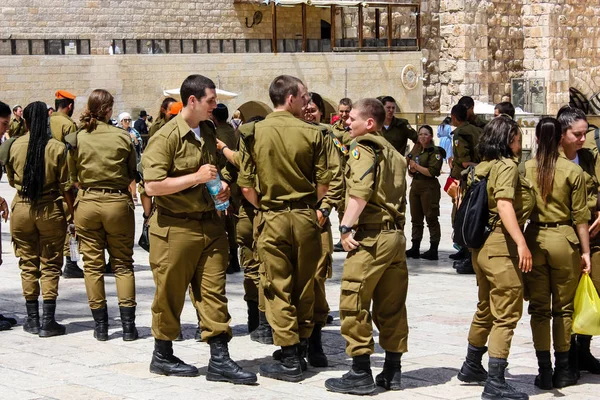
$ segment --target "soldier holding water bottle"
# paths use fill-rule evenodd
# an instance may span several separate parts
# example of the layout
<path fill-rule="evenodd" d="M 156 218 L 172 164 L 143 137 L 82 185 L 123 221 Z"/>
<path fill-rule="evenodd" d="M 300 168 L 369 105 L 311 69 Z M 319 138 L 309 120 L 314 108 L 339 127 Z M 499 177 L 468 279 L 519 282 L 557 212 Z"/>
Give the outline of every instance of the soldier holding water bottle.
<path fill-rule="evenodd" d="M 256 374 L 242 370 L 229 356 L 228 343 L 232 336 L 225 292 L 226 270 L 228 259 L 228 244 L 225 229 L 215 209 L 225 209 L 230 192 L 228 182 L 231 178 L 224 169 L 222 182 L 217 167 L 216 131 L 213 124 L 208 121 L 212 111 L 216 106 L 216 93 L 213 81 L 201 75 L 190 75 L 183 83 L 180 91 L 184 107 L 181 113 L 167 123 L 151 138 L 142 158 L 146 193 L 156 198 L 157 210 L 150 222 L 150 264 L 156 285 L 156 290 L 152 308 L 152 333 L 155 339 L 155 347 L 149 371 L 157 374 L 179 376 L 198 376 L 198 369 L 174 356 L 172 342 L 178 337 L 180 330 L 180 316 L 185 300 L 187 288 L 191 287 L 202 324 L 202 339 L 209 342 L 211 356 L 207 371 L 207 380 L 247 384 L 256 383 Z"/>

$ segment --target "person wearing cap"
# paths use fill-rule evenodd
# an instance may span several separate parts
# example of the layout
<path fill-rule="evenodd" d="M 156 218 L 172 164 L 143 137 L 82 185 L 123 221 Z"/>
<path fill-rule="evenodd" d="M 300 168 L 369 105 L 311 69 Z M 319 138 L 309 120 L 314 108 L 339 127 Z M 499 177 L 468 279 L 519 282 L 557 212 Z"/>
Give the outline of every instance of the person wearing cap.
<path fill-rule="evenodd" d="M 15 137 L 23 136 L 27 132 L 27 128 L 24 119 L 22 118 L 23 110 L 20 105 L 15 105 L 12 110 L 13 112 L 13 118 L 10 123 L 8 133 L 7 131 L 8 138 Z"/>
<path fill-rule="evenodd" d="M 146 121 L 148 117 L 147 113 L 145 110 L 141 110 L 139 114 L 139 119 L 134 123 L 134 127 L 137 132 L 144 137 L 149 134 L 148 133 L 148 127 Z"/>
<path fill-rule="evenodd" d="M 229 274 L 240 272 L 240 266 L 238 256 L 238 247 L 236 239 L 236 220 L 235 215 L 237 215 L 240 205 L 242 195 L 238 185 L 233 181 L 230 187 L 231 191 L 231 196 L 230 203 L 232 206 L 232 211 L 223 217 L 228 237 L 229 247 L 229 264 L 227 270 Z M 222 142 L 231 149 L 235 149 L 237 144 L 236 131 L 227 121 L 229 115 L 226 104 L 219 103 L 216 108 L 212 111 L 212 119 L 215 124 L 217 137 Z M 221 169 L 228 162 L 224 155 L 219 154 L 218 161 L 218 165 Z"/>
<path fill-rule="evenodd" d="M 55 94 L 55 104 L 56 110 L 50 118 L 50 128 L 52 137 L 60 142 L 65 143 L 65 137 L 70 134 L 76 132 L 78 128 L 76 124 L 72 119 L 74 108 L 75 95 L 65 90 L 58 90 Z M 83 272 L 78 266 L 76 261 L 73 261 L 70 257 L 70 250 L 69 243 L 70 235 L 67 234 L 63 250 L 63 254 L 66 258 L 62 275 L 66 279 L 76 278 L 80 279 L 84 277 Z M 68 208 L 64 207 L 67 219 L 71 221 L 72 217 Z M 74 190 L 69 183 L 65 189 L 70 192 L 75 196 Z"/>
<path fill-rule="evenodd" d="M 168 110 L 168 114 L 170 115 L 170 118 L 172 118 L 178 115 L 184 107 L 182 102 L 180 101 L 181 102 L 176 102 L 172 104 Z"/>

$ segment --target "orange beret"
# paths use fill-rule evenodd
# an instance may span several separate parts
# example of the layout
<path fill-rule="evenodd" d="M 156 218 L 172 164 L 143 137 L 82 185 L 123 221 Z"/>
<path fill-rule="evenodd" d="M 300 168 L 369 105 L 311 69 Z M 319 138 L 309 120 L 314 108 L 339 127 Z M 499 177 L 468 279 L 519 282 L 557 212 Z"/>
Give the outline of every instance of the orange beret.
<path fill-rule="evenodd" d="M 182 109 L 183 107 L 183 103 L 181 102 L 174 102 L 176 103 L 172 103 L 168 111 L 169 114 L 174 115 L 178 115 Z"/>
<path fill-rule="evenodd" d="M 56 99 L 68 99 L 75 100 L 76 96 L 69 92 L 64 90 L 57 90 L 55 94 Z"/>

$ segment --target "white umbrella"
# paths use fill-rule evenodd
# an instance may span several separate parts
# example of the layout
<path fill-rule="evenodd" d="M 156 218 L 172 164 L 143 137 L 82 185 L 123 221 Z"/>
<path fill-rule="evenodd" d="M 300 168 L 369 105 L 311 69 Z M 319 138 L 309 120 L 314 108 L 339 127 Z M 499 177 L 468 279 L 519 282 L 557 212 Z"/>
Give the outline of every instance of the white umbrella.
<path fill-rule="evenodd" d="M 220 89 L 217 88 L 216 91 L 217 97 L 222 100 L 232 99 L 238 96 L 238 94 Z M 178 88 L 176 89 L 168 89 L 163 91 L 164 95 L 167 96 L 180 96 L 180 89 Z"/>

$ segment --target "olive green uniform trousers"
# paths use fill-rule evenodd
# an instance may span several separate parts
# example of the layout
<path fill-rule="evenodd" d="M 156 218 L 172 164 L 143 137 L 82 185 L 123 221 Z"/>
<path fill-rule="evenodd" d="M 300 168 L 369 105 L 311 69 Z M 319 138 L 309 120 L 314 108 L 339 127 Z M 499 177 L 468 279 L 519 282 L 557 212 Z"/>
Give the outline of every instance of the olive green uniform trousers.
<path fill-rule="evenodd" d="M 426 220 L 430 233 L 430 241 L 434 243 L 439 243 L 441 238 L 441 230 L 439 222 L 440 202 L 441 195 L 439 182 L 437 180 L 424 180 L 414 179 L 412 182 L 409 197 L 412 227 L 411 241 L 422 241 L 424 226 L 423 219 Z"/>
<path fill-rule="evenodd" d="M 552 319 L 552 338 L 554 350 L 558 352 L 567 352 L 570 348 L 572 317 L 574 306 L 574 299 L 581 271 L 579 241 L 573 227 L 564 225 L 550 228 L 545 228 L 530 224 L 525 233 L 528 245 L 533 257 L 533 270 L 523 276 L 529 301 L 528 311 L 531 316 L 531 326 L 534 345 L 536 351 L 549 351 L 551 347 L 551 332 L 550 323 Z"/>
<path fill-rule="evenodd" d="M 250 204 L 243 200 L 239 210 L 237 226 L 237 243 L 240 249 L 240 261 L 244 274 L 243 288 L 244 286 L 244 300 L 259 303 L 259 263 L 255 254 L 254 237 L 254 229 L 253 224 L 255 220 L 255 209 Z"/>
<path fill-rule="evenodd" d="M 317 264 L 316 254 L 321 254 L 320 228 L 317 223 L 315 210 L 307 209 L 290 209 L 263 211 L 261 220 L 257 230 L 259 235 L 257 246 L 260 259 L 261 281 L 264 293 L 267 318 L 273 330 L 274 344 L 278 346 L 291 346 L 297 344 L 301 338 L 309 338 L 313 330 L 314 294 L 314 280 Z"/>
<path fill-rule="evenodd" d="M 508 233 L 497 227 L 489 236 L 482 248 L 473 250 L 472 257 L 472 262 L 476 275 L 478 290 L 478 300 L 477 309 L 472 321 L 468 337 L 469 344 L 478 347 L 483 347 L 488 343 L 490 357 L 508 359 L 511 343 L 515 329 L 522 315 L 523 309 L 523 291 L 522 274 L 518 266 L 519 262 L 517 249 L 516 245 Z"/>
<path fill-rule="evenodd" d="M 136 307 L 135 294 L 135 281 L 133 267 L 133 251 L 135 230 L 134 207 L 131 196 L 128 191 L 123 193 L 88 189 L 79 191 L 75 203 L 75 224 L 77 236 L 80 242 L 80 250 L 84 264 L 84 277 L 90 309 L 98 309 L 106 307 L 106 299 L 104 282 L 105 266 L 104 249 L 108 250 L 116 282 L 118 300 L 121 307 Z"/>
<path fill-rule="evenodd" d="M 40 284 L 43 300 L 55 300 L 58 295 L 60 272 L 62 265 L 62 250 L 66 233 L 66 221 L 61 200 L 55 194 L 41 198 L 35 207 L 17 195 L 12 204 L 10 228 L 15 254 L 19 259 L 19 265 L 21 272 L 23 295 L 26 300 L 38 300 L 40 293 Z"/>
<path fill-rule="evenodd" d="M 315 299 L 314 310 L 314 323 L 323 326 L 326 324 L 330 309 L 326 298 L 325 281 L 332 276 L 332 269 L 333 261 L 332 257 L 333 249 L 333 241 L 331 227 L 331 223 L 328 218 L 326 222 L 322 227 L 320 233 L 322 251 L 318 261 L 315 277 L 314 286 Z"/>
<path fill-rule="evenodd" d="M 374 353 L 374 346 L 372 320 L 379 330 L 379 343 L 385 351 L 407 353 L 408 327 L 406 305 L 406 300 L 408 285 L 408 274 L 405 256 L 406 241 L 403 232 L 399 230 L 369 231 L 361 231 L 360 226 L 354 238 L 360 243 L 360 247 L 348 253 L 344 266 L 341 285 L 340 307 L 341 333 L 347 343 L 346 348 L 347 354 L 352 357 Z"/>
<path fill-rule="evenodd" d="M 215 212 L 197 213 L 182 215 L 173 214 L 167 215 L 159 208 L 152 218 L 150 225 L 150 252 L 149 259 L 156 287 L 155 297 L 152 306 L 152 334 L 156 339 L 173 341 L 180 334 L 180 317 L 185 301 L 187 289 L 191 286 L 194 305 L 200 316 L 200 325 L 202 332 L 202 339 L 206 340 L 224 333 L 231 337 L 230 321 L 225 290 L 226 272 L 228 257 L 228 240 L 222 219 Z"/>

